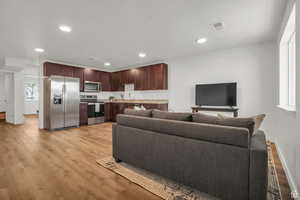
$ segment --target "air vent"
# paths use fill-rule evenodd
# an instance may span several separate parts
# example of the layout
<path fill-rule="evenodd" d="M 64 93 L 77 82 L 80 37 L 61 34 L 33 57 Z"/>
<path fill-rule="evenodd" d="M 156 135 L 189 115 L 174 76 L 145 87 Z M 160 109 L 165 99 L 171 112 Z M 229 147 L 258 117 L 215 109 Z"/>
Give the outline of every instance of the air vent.
<path fill-rule="evenodd" d="M 222 22 L 218 22 L 213 24 L 212 25 L 214 29 L 220 31 L 218 30 L 223 30 L 224 28 L 224 23 Z"/>

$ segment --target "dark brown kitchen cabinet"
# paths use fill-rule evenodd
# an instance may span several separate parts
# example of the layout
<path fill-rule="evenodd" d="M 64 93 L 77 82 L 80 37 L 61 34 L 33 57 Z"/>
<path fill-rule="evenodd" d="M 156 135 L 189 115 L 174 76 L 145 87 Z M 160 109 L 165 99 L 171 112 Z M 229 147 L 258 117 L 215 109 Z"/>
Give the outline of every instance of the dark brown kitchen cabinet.
<path fill-rule="evenodd" d="M 73 77 L 73 71 L 74 73 L 73 67 L 65 65 L 48 62 L 45 62 L 44 65 L 44 75 L 47 76 L 55 75 L 60 76 L 64 76 Z"/>
<path fill-rule="evenodd" d="M 136 73 L 136 69 L 131 69 L 124 71 L 126 79 L 126 84 L 133 84 L 135 83 Z"/>
<path fill-rule="evenodd" d="M 124 84 L 134 84 L 135 90 L 168 90 L 168 68 L 167 64 L 157 64 L 126 70 L 111 73 L 109 72 L 98 71 L 93 69 L 89 69 L 70 66 L 48 62 L 44 62 L 44 75 L 46 76 L 57 75 L 62 76 L 75 77 L 80 78 L 80 91 L 84 91 L 84 81 L 100 82 L 102 86 L 102 91 L 124 91 Z"/>
<path fill-rule="evenodd" d="M 80 78 L 80 91 L 83 92 L 84 90 L 84 69 L 82 68 L 75 67 L 73 68 L 74 70 L 73 77 L 78 78 Z"/>
<path fill-rule="evenodd" d="M 96 82 L 100 82 L 99 77 L 100 77 L 99 72 L 99 71 L 93 69 L 89 69 L 85 68 L 84 71 L 84 80 L 87 81 Z"/>
<path fill-rule="evenodd" d="M 117 73 L 115 72 L 114 71 L 111 75 L 111 90 L 114 91 L 118 91 L 119 78 Z"/>
<path fill-rule="evenodd" d="M 86 103 L 80 103 L 80 125 L 87 125 L 88 123 L 88 104 Z"/>
<path fill-rule="evenodd" d="M 135 69 L 131 70 L 126 70 L 120 71 L 120 75 L 121 79 L 120 83 L 123 84 L 134 84 L 135 78 Z"/>
<path fill-rule="evenodd" d="M 127 70 L 123 73 L 125 73 L 124 77 L 126 78 L 124 82 L 127 83 L 134 83 L 134 86 L 135 90 L 167 90 L 168 88 L 168 66 L 165 64 L 157 64 L 153 65 Z"/>
<path fill-rule="evenodd" d="M 111 73 L 107 72 L 99 71 L 99 82 L 101 82 L 102 91 L 111 91 Z"/>
<path fill-rule="evenodd" d="M 149 90 L 151 88 L 149 83 L 150 73 L 150 68 L 148 67 L 140 67 L 142 68 L 137 68 L 135 72 L 135 83 L 134 81 L 135 87 L 134 85 L 135 90 Z"/>
<path fill-rule="evenodd" d="M 105 122 L 112 121 L 112 117 L 111 119 L 112 116 L 112 112 L 111 114 L 112 110 L 112 107 L 111 109 L 112 105 L 111 103 L 105 103 L 104 106 L 104 114 L 105 112 L 104 116 L 104 120 Z"/>
<path fill-rule="evenodd" d="M 112 91 L 124 91 L 124 82 L 122 78 L 122 71 L 118 72 L 113 72 L 111 75 L 111 81 Z"/>
<path fill-rule="evenodd" d="M 120 114 L 119 108 L 119 104 L 117 103 L 111 103 L 111 121 L 116 122 L 117 113 L 118 114 Z"/>
<path fill-rule="evenodd" d="M 149 82 L 150 88 L 148 89 L 153 90 L 164 90 L 168 89 L 168 66 L 165 64 L 157 64 L 150 67 L 149 68 L 150 73 L 149 78 Z"/>

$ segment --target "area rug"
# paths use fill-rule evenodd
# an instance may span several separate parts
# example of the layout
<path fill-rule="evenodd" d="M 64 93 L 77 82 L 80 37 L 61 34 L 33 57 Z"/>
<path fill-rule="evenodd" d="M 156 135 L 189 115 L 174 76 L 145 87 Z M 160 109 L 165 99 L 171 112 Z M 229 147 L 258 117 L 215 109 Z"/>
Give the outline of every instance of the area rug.
<path fill-rule="evenodd" d="M 124 177 L 130 181 L 140 186 L 163 199 L 168 200 L 217 200 L 218 198 L 211 196 L 207 194 L 186 186 L 177 183 L 173 181 L 154 174 L 145 170 L 134 167 L 123 162 L 117 164 L 112 157 L 105 157 L 105 158 L 97 160 L 97 163 L 106 168 Z M 276 171 L 275 169 L 274 160 L 272 155 L 270 145 L 268 148 L 268 162 L 269 172 L 268 177 L 269 181 L 268 190 L 268 200 L 282 200 L 281 194 Z"/>

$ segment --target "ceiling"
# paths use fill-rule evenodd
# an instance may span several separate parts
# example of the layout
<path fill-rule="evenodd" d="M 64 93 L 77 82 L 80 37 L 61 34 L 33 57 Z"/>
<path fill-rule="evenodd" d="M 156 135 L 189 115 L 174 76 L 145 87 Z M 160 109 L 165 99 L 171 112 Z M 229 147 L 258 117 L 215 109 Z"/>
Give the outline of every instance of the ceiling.
<path fill-rule="evenodd" d="M 80 65 L 104 68 L 103 62 L 109 62 L 113 64 L 106 70 L 114 70 L 143 63 L 157 62 L 173 58 L 199 54 L 201 52 L 272 40 L 276 37 L 287 0 L 162 0 L 91 0 L 85 1 L 81 0 L 0 0 L 0 56 L 3 60 L 4 56 L 27 58 L 36 58 L 39 54 L 35 52 L 34 48 L 39 47 L 46 50 L 40 56 L 45 59 Z M 225 29 L 220 31 L 213 30 L 211 24 L 224 21 Z M 73 31 L 69 33 L 61 32 L 57 27 L 62 24 L 71 26 Z M 196 45 L 195 40 L 199 37 L 207 37 L 208 41 L 203 45 Z M 148 56 L 142 59 L 138 57 L 138 52 L 145 52 Z"/>

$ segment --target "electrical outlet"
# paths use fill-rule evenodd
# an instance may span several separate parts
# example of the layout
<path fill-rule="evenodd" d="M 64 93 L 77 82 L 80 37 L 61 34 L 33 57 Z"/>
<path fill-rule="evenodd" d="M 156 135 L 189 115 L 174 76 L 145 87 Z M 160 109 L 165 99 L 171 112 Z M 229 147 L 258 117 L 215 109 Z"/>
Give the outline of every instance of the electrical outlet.
<path fill-rule="evenodd" d="M 291 195 L 293 199 L 298 200 L 299 200 L 299 195 L 297 191 L 293 191 L 292 193 L 291 191 Z"/>

